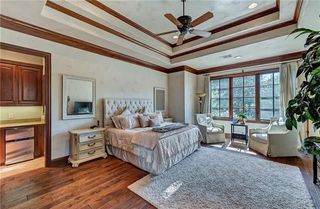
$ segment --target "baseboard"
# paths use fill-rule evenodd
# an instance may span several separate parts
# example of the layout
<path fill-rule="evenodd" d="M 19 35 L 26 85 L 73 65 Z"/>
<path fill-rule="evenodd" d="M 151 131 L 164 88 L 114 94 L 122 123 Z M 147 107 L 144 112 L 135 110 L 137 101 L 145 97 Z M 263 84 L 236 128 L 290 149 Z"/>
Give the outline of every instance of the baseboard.
<path fill-rule="evenodd" d="M 51 160 L 50 166 L 54 166 L 61 165 L 59 166 L 63 165 L 67 165 L 68 162 L 67 161 L 69 156 L 66 156 L 62 157 Z"/>

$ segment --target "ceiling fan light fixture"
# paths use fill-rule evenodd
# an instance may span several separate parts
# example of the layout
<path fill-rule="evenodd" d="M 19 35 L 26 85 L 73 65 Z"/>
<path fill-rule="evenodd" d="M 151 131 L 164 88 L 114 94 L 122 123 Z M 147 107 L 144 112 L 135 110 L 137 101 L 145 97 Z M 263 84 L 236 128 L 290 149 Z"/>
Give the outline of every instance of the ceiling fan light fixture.
<path fill-rule="evenodd" d="M 253 9 L 257 7 L 258 5 L 258 3 L 254 2 L 252 3 L 248 6 L 249 9 Z"/>

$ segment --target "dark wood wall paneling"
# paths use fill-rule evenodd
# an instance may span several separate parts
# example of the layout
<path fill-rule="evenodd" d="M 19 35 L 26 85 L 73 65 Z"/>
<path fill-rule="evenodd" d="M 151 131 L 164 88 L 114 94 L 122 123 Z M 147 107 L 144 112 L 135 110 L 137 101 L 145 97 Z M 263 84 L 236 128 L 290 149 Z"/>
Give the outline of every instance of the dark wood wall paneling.
<path fill-rule="evenodd" d="M 7 50 L 27 54 L 37 56 L 44 58 L 45 64 L 44 68 L 45 72 L 43 85 L 44 89 L 43 90 L 44 96 L 42 99 L 43 103 L 45 106 L 45 125 L 41 125 L 44 126 L 44 130 L 41 133 L 41 127 L 37 125 L 36 133 L 36 137 L 41 137 L 44 135 L 45 141 L 38 141 L 38 146 L 42 146 L 41 143 L 44 143 L 44 150 L 40 150 L 35 154 L 40 154 L 44 151 L 45 159 L 45 166 L 47 167 L 51 165 L 51 54 L 46 52 L 14 45 L 6 43 L 0 42 L 0 48 Z M 0 139 L 4 139 L 4 129 L 0 129 Z M 0 144 L 0 150 L 3 156 L 5 152 L 3 145 Z M 2 21 L 2 15 L 0 15 L 1 28 L 3 23 Z M 0 140 L 1 143 L 3 143 L 3 140 Z M 0 162 L 1 164 L 5 162 Z M 35 65 L 30 64 L 33 66 Z"/>

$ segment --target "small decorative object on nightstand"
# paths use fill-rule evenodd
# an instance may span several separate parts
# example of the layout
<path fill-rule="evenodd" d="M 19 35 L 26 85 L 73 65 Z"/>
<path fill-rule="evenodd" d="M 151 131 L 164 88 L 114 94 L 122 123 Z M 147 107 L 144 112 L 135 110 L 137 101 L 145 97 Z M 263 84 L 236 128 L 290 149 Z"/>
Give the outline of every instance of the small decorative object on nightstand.
<path fill-rule="evenodd" d="M 72 167 L 78 167 L 80 163 L 81 163 L 101 157 L 106 158 L 107 154 L 105 149 L 105 145 L 104 132 L 105 128 L 96 128 L 94 129 L 81 129 L 69 131 L 70 137 L 70 152 L 71 154 L 69 158 L 68 157 L 68 162 L 72 163 Z"/>
<path fill-rule="evenodd" d="M 171 122 L 172 123 L 173 122 L 173 118 L 167 117 L 169 118 L 163 118 L 164 120 L 164 122 Z"/>

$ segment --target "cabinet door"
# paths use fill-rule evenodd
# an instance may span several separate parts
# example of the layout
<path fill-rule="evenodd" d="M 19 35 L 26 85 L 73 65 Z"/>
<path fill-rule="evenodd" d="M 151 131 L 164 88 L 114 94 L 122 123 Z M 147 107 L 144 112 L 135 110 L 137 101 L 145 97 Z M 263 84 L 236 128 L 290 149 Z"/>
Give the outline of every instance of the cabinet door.
<path fill-rule="evenodd" d="M 15 65 L 0 63 L 0 105 L 13 105 L 16 103 L 17 99 L 17 88 L 18 88 L 16 80 L 16 69 Z"/>
<path fill-rule="evenodd" d="M 42 98 L 41 96 L 42 94 L 41 89 L 42 91 L 41 85 L 42 69 L 35 68 L 23 66 L 18 66 L 19 88 L 19 104 L 30 105 L 41 105 Z"/>

